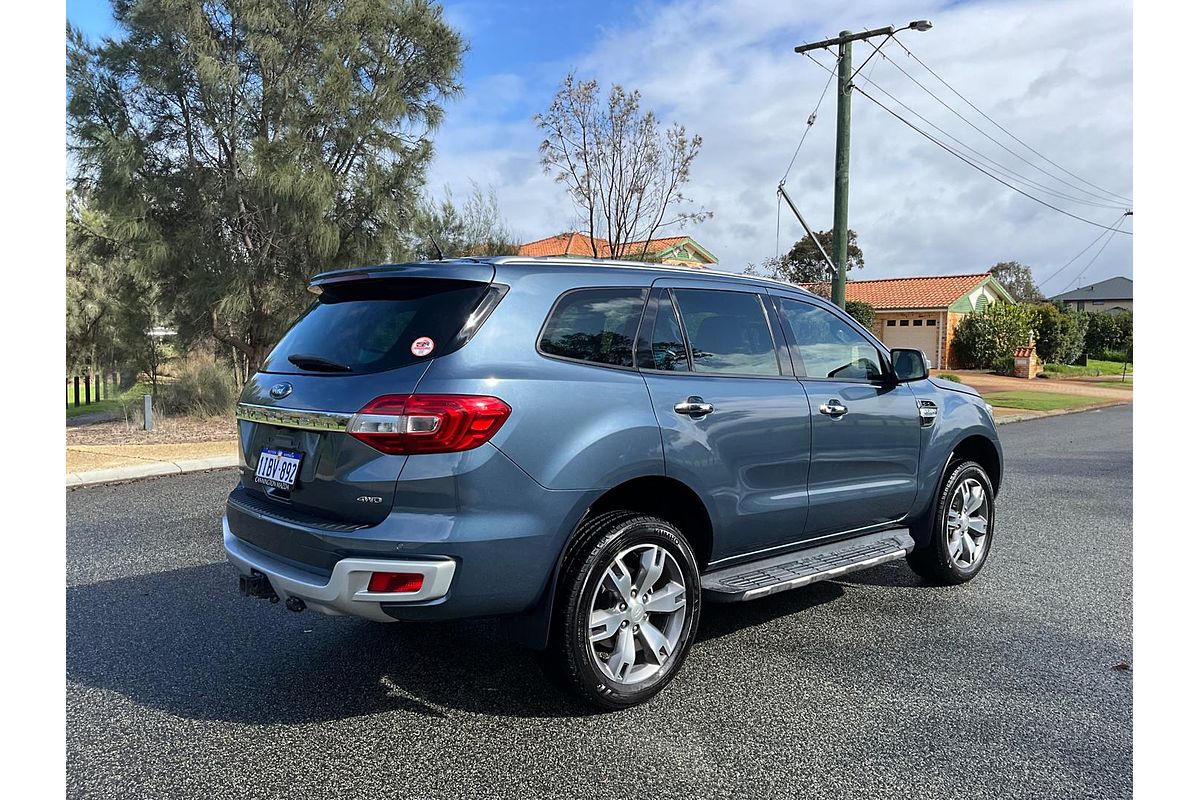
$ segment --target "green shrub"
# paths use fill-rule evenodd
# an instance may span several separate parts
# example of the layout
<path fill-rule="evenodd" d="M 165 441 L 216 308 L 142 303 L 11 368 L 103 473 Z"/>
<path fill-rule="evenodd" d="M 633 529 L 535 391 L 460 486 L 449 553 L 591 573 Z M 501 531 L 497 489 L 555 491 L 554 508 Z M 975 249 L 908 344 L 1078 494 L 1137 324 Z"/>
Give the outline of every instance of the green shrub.
<path fill-rule="evenodd" d="M 875 309 L 869 304 L 864 302 L 854 301 L 847 301 L 845 308 L 846 312 L 864 327 L 871 331 L 875 318 Z"/>
<path fill-rule="evenodd" d="M 1105 350 L 1099 357 L 1100 360 L 1109 361 L 1120 363 L 1132 363 L 1132 349 L 1128 350 Z"/>
<path fill-rule="evenodd" d="M 967 315 L 959 324 L 955 332 L 952 346 L 957 362 L 967 368 L 977 368 L 1003 371 L 1012 367 L 1014 350 L 1019 346 L 1028 345 L 1035 325 L 1036 308 L 1030 305 L 994 303 L 984 309 Z"/>
<path fill-rule="evenodd" d="M 940 378 L 945 380 L 957 383 L 962 383 L 961 377 L 955 374 L 951 373 L 944 373 L 938 376 Z"/>
<path fill-rule="evenodd" d="M 1088 326 L 1088 319 L 1081 314 L 1059 308 L 1051 304 L 1044 304 L 1036 308 L 1035 329 L 1035 343 L 1038 354 L 1045 362 L 1069 364 L 1077 360 L 1083 354 Z"/>
<path fill-rule="evenodd" d="M 155 405 L 167 414 L 184 414 L 198 416 L 218 416 L 232 413 L 237 399 L 237 390 L 229 370 L 210 359 L 196 358 L 187 362 L 180 370 L 178 380 L 163 385 Z"/>
<path fill-rule="evenodd" d="M 1105 357 L 1106 351 L 1115 351 L 1126 352 L 1133 347 L 1133 321 L 1131 312 L 1106 313 L 1100 312 L 1085 312 L 1088 322 L 1088 327 L 1085 344 L 1086 353 L 1089 357 L 1110 360 Z"/>

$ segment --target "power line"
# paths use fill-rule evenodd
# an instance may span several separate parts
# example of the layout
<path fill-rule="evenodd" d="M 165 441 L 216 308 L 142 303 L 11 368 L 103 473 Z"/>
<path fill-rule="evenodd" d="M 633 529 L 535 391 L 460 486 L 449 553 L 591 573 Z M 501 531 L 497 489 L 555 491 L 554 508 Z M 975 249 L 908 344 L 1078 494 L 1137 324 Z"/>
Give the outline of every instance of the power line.
<path fill-rule="evenodd" d="M 813 110 L 807 119 L 806 127 L 781 180 L 781 183 L 786 180 L 804 142 L 816 120 L 817 114 L 831 84 L 835 73 L 831 71 L 830 76 L 825 85 Z M 837 65 L 837 61 L 835 61 L 835 68 Z"/>
<path fill-rule="evenodd" d="M 1028 178 L 989 157 L 947 131 L 903 102 L 879 84 L 864 76 L 864 80 L 880 91 L 897 104 L 930 126 L 1012 179 L 1030 188 L 1035 187 L 1050 195 L 1072 202 L 1093 207 L 1113 209 L 1128 207 L 1124 205 L 1115 205 L 1110 202 L 1100 203 L 1066 194 Z"/>
<path fill-rule="evenodd" d="M 805 129 L 782 177 L 779 185 L 782 186 L 786 181 L 808 134 L 811 130 L 816 120 L 818 112 L 835 75 L 831 72 L 815 106 L 807 119 Z M 776 257 L 779 258 L 780 242 L 780 219 L 782 199 L 777 191 L 776 250 Z"/>
<path fill-rule="evenodd" d="M 1078 284 L 1078 282 L 1108 245 L 1115 236 L 1118 229 L 1114 228 L 1107 239 L 1103 242 L 1101 246 L 1075 277 L 1067 284 L 1068 288 L 1073 284 Z M 1124 219 L 1124 214 L 1121 220 L 1117 223 L 1118 227 Z"/>
<path fill-rule="evenodd" d="M 854 86 L 856 91 L 913 130 L 936 145 L 973 168 L 1022 195 L 1050 209 L 1087 224 L 1107 230 L 1114 230 L 1110 226 L 1106 226 L 1078 215 L 1056 206 L 1017 187 L 971 160 L 914 124 L 857 86 Z M 807 53 L 804 54 L 824 69 L 830 69 Z M 1129 235 L 1127 231 L 1119 231 L 1124 234 Z"/>
<path fill-rule="evenodd" d="M 1106 235 L 1107 231 L 1103 231 L 1074 256 L 1049 276 L 1043 279 L 1038 285 L 1039 290 L 1051 281 L 1065 269 L 1081 257 L 1102 238 Z M 1113 226 L 1117 226 L 1124 218 L 1128 214 L 1123 214 L 1114 221 Z"/>
<path fill-rule="evenodd" d="M 969 126 L 1008 153 L 1029 166 L 1070 188 L 1090 197 L 1104 202 L 1098 203 L 1081 199 L 1066 195 L 1030 180 L 1028 182 L 1056 195 L 1068 199 L 1081 203 L 1099 207 L 1118 208 L 1128 207 L 1128 203 L 1114 204 L 1111 198 L 1097 194 L 1063 179 L 1049 172 L 1008 147 L 970 121 L 955 109 L 950 106 L 905 70 L 894 59 L 883 58 L 936 101 Z M 960 141 L 959 143 L 991 162 L 987 157 Z M 887 91 L 867 78 L 870 82 L 882 91 Z M 950 134 L 943 130 L 944 134 L 953 138 Z M 933 125 L 929 120 L 925 120 L 928 124 Z M 901 102 L 893 97 L 896 102 Z"/>
<path fill-rule="evenodd" d="M 985 119 L 1023 147 L 1066 174 L 1103 193 L 1127 203 L 1132 202 L 1129 198 L 1101 187 L 1072 172 L 1038 151 L 1011 132 L 984 112 L 959 92 L 908 48 L 901 43 L 900 46 L 905 50 L 906 54 L 912 58 L 943 85 Z"/>

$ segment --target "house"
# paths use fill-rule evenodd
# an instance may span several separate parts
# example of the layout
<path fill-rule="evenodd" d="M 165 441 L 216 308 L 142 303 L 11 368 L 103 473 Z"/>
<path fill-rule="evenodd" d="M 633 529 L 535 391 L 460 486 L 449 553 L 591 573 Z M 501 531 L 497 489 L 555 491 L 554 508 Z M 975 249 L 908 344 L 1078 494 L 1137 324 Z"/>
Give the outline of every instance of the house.
<path fill-rule="evenodd" d="M 1114 277 L 1087 286 L 1074 289 L 1051 297 L 1050 301 L 1061 302 L 1077 311 L 1090 311 L 1112 313 L 1127 311 L 1133 312 L 1133 301 L 1132 280 L 1125 277 Z"/>
<path fill-rule="evenodd" d="M 934 369 L 953 367 L 950 348 L 955 329 L 965 315 L 997 302 L 1013 303 L 1013 298 L 991 274 L 984 272 L 962 275 L 907 277 L 846 282 L 846 300 L 867 303 L 875 309 L 874 334 L 890 348 L 915 348 L 924 351 Z"/>
<path fill-rule="evenodd" d="M 647 254 L 664 264 L 685 266 L 704 269 L 717 263 L 716 257 L 689 236 L 674 236 L 630 243 L 626 248 L 623 256 L 636 257 L 645 247 Z M 608 240 L 597 238 L 593 240 L 584 233 L 568 232 L 521 245 L 517 255 L 528 256 L 568 256 L 613 258 L 612 249 Z"/>

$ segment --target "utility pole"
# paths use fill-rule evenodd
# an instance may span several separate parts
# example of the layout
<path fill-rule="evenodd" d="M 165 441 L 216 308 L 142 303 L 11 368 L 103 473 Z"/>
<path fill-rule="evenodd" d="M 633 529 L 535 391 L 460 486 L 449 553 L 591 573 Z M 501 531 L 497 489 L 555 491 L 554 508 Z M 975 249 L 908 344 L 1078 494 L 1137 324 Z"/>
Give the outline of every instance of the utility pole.
<path fill-rule="evenodd" d="M 845 310 L 845 286 L 848 255 L 848 206 L 850 155 L 852 50 L 852 41 L 846 40 L 839 44 L 838 77 L 833 214 L 833 232 L 832 243 L 836 268 L 831 287 L 831 301 L 839 307 Z M 849 31 L 842 31 L 839 37 L 846 37 L 853 34 Z"/>
<path fill-rule="evenodd" d="M 852 64 L 852 42 L 881 36 L 885 37 L 862 64 L 859 70 L 899 31 L 891 25 L 858 33 L 843 30 L 838 37 L 795 47 L 795 53 L 804 53 L 837 45 L 838 62 L 836 66 L 838 79 L 832 246 L 835 269 L 832 276 L 831 301 L 845 309 L 845 292 L 848 251 L 848 211 L 850 156 L 851 103 L 854 77 L 857 73 Z M 933 25 L 928 20 L 918 20 L 899 30 L 928 31 Z"/>

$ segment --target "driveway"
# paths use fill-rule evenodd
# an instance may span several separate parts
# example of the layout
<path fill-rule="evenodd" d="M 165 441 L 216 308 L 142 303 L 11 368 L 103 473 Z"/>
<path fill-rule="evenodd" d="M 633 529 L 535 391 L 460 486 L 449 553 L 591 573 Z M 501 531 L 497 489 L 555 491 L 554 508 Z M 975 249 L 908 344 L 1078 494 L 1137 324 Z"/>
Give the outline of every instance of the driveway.
<path fill-rule="evenodd" d="M 73 491 L 67 494 L 67 765 L 68 797 L 204 798 L 413 797 L 526 797 L 1117 798 L 1131 796 L 1131 672 L 1113 668 L 1131 660 L 1131 408 L 1123 406 L 1002 427 L 1008 467 L 998 502 L 999 535 L 981 578 L 957 588 L 927 588 L 900 562 L 751 603 L 705 607 L 696 648 L 675 681 L 650 704 L 616 714 L 592 715 L 546 685 L 534 654 L 496 639 L 487 623 L 379 626 L 361 621 L 287 612 L 282 606 L 242 598 L 218 544 L 221 501 L 235 479 L 230 470 Z"/>
<path fill-rule="evenodd" d="M 971 386 L 983 394 L 998 392 L 1021 391 L 1032 391 L 1093 397 L 1099 401 L 1116 400 L 1127 402 L 1132 402 L 1132 391 L 1128 388 L 1113 388 L 1101 382 L 1077 379 L 1023 379 L 977 371 L 953 370 L 953 374 L 958 375 L 964 384 Z"/>

